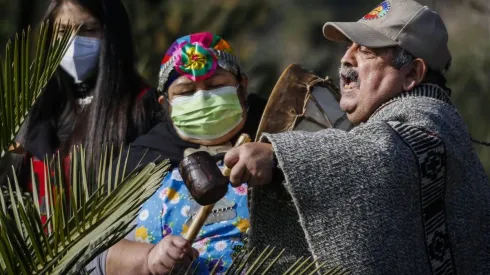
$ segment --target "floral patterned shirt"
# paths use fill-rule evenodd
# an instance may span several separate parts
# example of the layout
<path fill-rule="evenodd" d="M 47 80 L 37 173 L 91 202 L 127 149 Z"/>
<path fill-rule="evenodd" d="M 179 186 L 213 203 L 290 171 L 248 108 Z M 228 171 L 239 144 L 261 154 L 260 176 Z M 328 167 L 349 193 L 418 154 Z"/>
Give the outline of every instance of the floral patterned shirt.
<path fill-rule="evenodd" d="M 201 254 L 193 266 L 198 268 L 197 274 L 209 274 L 218 262 L 217 274 L 223 274 L 230 265 L 234 257 L 244 245 L 244 240 L 246 232 L 249 227 L 249 214 L 247 202 L 247 187 L 245 184 L 234 189 L 230 184 L 228 191 L 223 199 L 216 203 L 212 213 L 199 233 L 193 245 Z M 195 202 L 186 187 L 177 168 L 176 168 L 164 178 L 161 186 L 149 200 L 143 204 L 137 219 L 137 225 L 134 231 L 136 241 L 155 244 L 168 235 L 184 235 L 191 222 L 192 216 L 196 214 L 200 206 Z M 221 163 L 220 168 L 224 168 Z"/>

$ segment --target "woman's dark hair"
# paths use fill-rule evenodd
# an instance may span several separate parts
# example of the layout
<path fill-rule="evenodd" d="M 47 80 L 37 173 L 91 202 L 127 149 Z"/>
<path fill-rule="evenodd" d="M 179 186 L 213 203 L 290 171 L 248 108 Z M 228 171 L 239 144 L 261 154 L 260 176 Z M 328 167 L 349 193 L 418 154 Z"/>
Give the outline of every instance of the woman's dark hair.
<path fill-rule="evenodd" d="M 53 36 L 53 24 L 57 13 L 62 4 L 66 2 L 71 2 L 81 7 L 87 11 L 100 22 L 102 37 L 98 69 L 92 80 L 87 81 L 88 84 L 92 83 L 93 97 L 91 104 L 82 109 L 76 103 L 76 99 L 80 97 L 80 90 L 69 75 L 60 68 L 55 73 L 30 113 L 28 123 L 21 138 L 24 146 L 29 151 L 36 150 L 30 143 L 39 136 L 39 132 L 51 130 L 55 134 L 46 134 L 47 138 L 52 140 L 53 145 L 45 149 L 38 149 L 40 154 L 52 154 L 54 150 L 60 149 L 61 153 L 67 154 L 73 145 L 82 144 L 87 150 L 87 159 L 98 160 L 104 145 L 109 145 L 119 146 L 127 144 L 148 130 L 151 126 L 148 110 L 140 99 L 140 93 L 145 90 L 146 85 L 143 79 L 136 70 L 135 63 L 135 56 L 129 19 L 126 9 L 120 0 L 52 0 L 47 10 L 44 20 L 49 19 L 51 31 L 48 36 Z M 47 129 L 39 129 L 43 124 Z"/>

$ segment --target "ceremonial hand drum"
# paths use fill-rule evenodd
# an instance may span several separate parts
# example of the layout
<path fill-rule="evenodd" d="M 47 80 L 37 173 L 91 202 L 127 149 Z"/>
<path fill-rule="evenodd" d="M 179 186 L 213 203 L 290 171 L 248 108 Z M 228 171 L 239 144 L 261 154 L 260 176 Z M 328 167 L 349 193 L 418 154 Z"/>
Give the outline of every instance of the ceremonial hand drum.
<path fill-rule="evenodd" d="M 340 99 L 340 91 L 338 87 L 334 85 L 332 81 L 329 77 L 323 78 L 318 77 L 311 71 L 297 64 L 292 64 L 287 67 L 278 80 L 269 98 L 261 119 L 256 136 L 256 141 L 260 141 L 262 133 L 278 133 L 292 131 L 304 131 L 313 132 L 329 128 L 334 128 L 348 131 L 353 127 L 340 107 L 339 103 Z"/>

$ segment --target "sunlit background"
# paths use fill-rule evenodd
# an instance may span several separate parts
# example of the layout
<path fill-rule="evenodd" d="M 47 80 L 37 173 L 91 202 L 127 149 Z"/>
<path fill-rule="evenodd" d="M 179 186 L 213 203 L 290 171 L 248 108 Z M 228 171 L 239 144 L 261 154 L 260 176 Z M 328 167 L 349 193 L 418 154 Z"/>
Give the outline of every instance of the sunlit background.
<path fill-rule="evenodd" d="M 249 75 L 251 92 L 267 96 L 283 70 L 291 63 L 299 63 L 312 70 L 320 76 L 330 76 L 337 80 L 336 72 L 343 49 L 341 45 L 330 42 L 323 38 L 321 28 L 326 21 L 348 21 L 357 20 L 377 5 L 382 0 L 181 0 L 167 1 L 145 0 L 125 0 L 133 25 L 133 33 L 138 56 L 138 68 L 151 84 L 155 85 L 161 59 L 169 44 L 178 37 L 193 32 L 210 31 L 220 35 L 231 43 Z M 490 141 L 490 0 L 420 0 L 425 4 L 439 12 L 445 21 L 449 31 L 450 47 L 453 57 L 452 69 L 447 75 L 449 86 L 453 91 L 453 102 L 458 107 L 474 139 Z M 5 42 L 17 32 L 29 25 L 38 26 L 49 0 L 0 0 L 0 42 Z M 488 174 L 490 175 L 490 148 L 475 144 L 476 148 Z"/>

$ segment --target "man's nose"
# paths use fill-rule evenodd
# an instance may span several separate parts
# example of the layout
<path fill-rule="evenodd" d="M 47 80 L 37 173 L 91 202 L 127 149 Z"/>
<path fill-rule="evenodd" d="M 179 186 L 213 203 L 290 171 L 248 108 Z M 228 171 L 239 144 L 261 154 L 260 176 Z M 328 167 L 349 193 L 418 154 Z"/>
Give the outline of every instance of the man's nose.
<path fill-rule="evenodd" d="M 352 45 L 348 47 L 345 53 L 341 59 L 341 64 L 345 66 L 348 66 L 353 67 L 357 66 L 356 57 L 355 52 L 356 54 L 358 45 L 354 44 L 352 44 Z"/>

